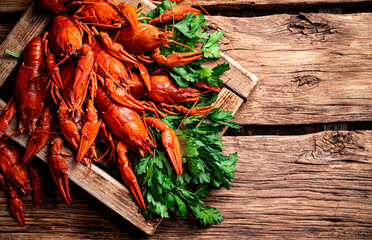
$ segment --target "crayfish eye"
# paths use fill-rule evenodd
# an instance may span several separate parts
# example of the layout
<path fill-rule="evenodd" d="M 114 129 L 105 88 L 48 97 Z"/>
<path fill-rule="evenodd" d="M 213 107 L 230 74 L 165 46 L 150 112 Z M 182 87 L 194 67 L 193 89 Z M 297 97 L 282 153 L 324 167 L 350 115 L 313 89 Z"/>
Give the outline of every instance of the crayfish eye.
<path fill-rule="evenodd" d="M 159 38 L 163 38 L 165 37 L 161 34 L 159 34 Z"/>
<path fill-rule="evenodd" d="M 113 20 L 112 19 L 111 24 L 119 23 L 115 20 Z"/>
<path fill-rule="evenodd" d="M 61 48 L 59 52 L 61 53 L 59 54 L 64 54 L 64 50 L 62 49 Z"/>

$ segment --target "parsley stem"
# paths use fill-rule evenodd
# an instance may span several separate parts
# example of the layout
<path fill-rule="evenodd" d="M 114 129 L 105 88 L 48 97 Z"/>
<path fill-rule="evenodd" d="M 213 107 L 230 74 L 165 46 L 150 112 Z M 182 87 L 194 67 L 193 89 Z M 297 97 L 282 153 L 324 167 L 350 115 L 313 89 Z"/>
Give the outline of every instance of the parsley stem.
<path fill-rule="evenodd" d="M 18 54 L 7 49 L 5 49 L 5 53 L 10 55 L 16 58 L 21 59 L 21 56 Z"/>

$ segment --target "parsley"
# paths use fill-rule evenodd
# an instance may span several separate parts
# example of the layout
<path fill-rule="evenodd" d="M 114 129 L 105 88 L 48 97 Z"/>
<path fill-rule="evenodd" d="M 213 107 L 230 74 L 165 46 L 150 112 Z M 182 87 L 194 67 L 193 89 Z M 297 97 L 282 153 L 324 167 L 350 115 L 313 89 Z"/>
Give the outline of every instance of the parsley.
<path fill-rule="evenodd" d="M 201 50 L 204 51 L 205 51 L 204 56 L 204 57 L 208 59 L 211 58 L 220 58 L 220 48 L 219 50 L 220 45 L 218 42 L 218 40 L 222 37 L 225 32 L 224 30 L 220 30 L 222 31 L 217 31 L 212 33 L 209 38 L 203 46 Z"/>
<path fill-rule="evenodd" d="M 137 179 L 144 193 L 147 204 L 147 209 L 143 212 L 146 217 L 151 217 L 154 213 L 166 218 L 169 217 L 169 211 L 185 217 L 190 212 L 199 220 L 201 224 L 210 224 L 222 221 L 223 219 L 219 212 L 213 207 L 203 205 L 202 197 L 205 197 L 210 190 L 215 187 L 221 187 L 230 188 L 230 181 L 234 178 L 235 166 L 238 154 L 234 153 L 227 156 L 222 154 L 223 147 L 219 133 L 226 124 L 236 128 L 240 127 L 235 124 L 231 123 L 232 117 L 230 112 L 224 111 L 217 108 L 203 116 L 195 116 L 185 119 L 178 134 L 182 149 L 184 173 L 181 175 L 176 175 L 166 154 L 165 150 L 154 149 L 154 156 L 148 155 L 141 159 L 136 168 Z M 168 124 L 171 128 L 176 128 L 181 121 L 183 117 L 179 116 L 168 115 L 162 120 Z M 158 139 L 162 133 L 154 131 L 155 138 Z M 202 118 L 210 121 L 198 124 Z"/>
<path fill-rule="evenodd" d="M 234 177 L 236 169 L 237 154 L 222 155 L 223 147 L 219 133 L 226 126 L 240 128 L 238 124 L 231 122 L 234 118 L 230 112 L 216 108 L 202 116 L 192 116 L 185 119 L 177 132 L 181 147 L 183 162 L 183 175 L 176 174 L 161 143 L 161 131 L 150 129 L 158 146 L 153 155 L 149 154 L 139 160 L 135 166 L 137 180 L 142 190 L 147 208 L 143 213 L 146 218 L 156 215 L 166 218 L 170 216 L 170 212 L 186 217 L 191 213 L 203 226 L 223 221 L 221 214 L 213 207 L 205 206 L 202 198 L 206 196 L 211 189 L 218 187 L 230 188 L 230 182 Z M 202 31 L 201 26 L 207 25 L 202 14 L 195 16 L 189 14 L 186 18 L 176 23 L 173 38 L 176 41 L 194 48 L 201 46 L 205 58 L 216 58 L 220 56 L 218 40 L 223 36 L 224 30 L 211 33 Z M 224 82 L 218 77 L 231 68 L 225 63 L 218 65 L 212 69 L 200 66 L 206 59 L 200 59 L 189 64 L 179 67 L 167 68 L 162 66 L 152 66 L 154 70 L 161 67 L 182 87 L 189 87 L 193 82 L 203 81 L 212 86 L 219 86 Z M 161 52 L 166 55 L 176 52 L 189 52 L 193 50 L 176 44 L 170 43 L 171 48 L 160 47 Z M 168 115 L 161 119 L 175 130 L 181 123 L 183 116 Z M 166 0 L 147 15 L 153 19 L 166 10 L 170 8 L 169 2 Z M 205 106 L 210 105 L 217 99 L 217 93 L 209 93 L 208 96 L 204 96 L 198 101 L 197 106 Z M 172 25 L 172 20 L 166 23 L 158 24 L 157 27 L 170 29 Z M 187 107 L 191 107 L 193 103 L 183 103 Z M 203 118 L 206 122 L 200 123 Z M 173 6 L 177 5 L 172 1 Z"/>

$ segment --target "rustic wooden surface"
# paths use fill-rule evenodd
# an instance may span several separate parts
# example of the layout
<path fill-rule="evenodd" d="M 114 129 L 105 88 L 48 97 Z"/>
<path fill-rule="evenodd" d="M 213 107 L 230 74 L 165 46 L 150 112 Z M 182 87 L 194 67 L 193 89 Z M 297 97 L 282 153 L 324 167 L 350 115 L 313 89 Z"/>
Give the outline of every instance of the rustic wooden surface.
<path fill-rule="evenodd" d="M 245 124 L 242 130 L 228 131 L 227 134 L 246 134 L 295 135 L 291 136 L 255 136 L 223 137 L 224 145 L 228 151 L 238 151 L 239 157 L 235 179 L 230 190 L 214 190 L 205 202 L 220 210 L 226 221 L 211 227 L 200 227 L 190 218 L 174 217 L 163 220 L 154 236 L 149 237 L 77 186 L 72 184 L 71 189 L 73 202 L 70 206 L 66 205 L 50 176 L 46 164 L 36 162 L 43 173 L 45 192 L 40 205 L 36 207 L 32 206 L 30 197 L 25 199 L 26 219 L 28 225 L 24 228 L 19 227 L 9 211 L 5 194 L 0 190 L 0 239 L 48 239 L 52 238 L 67 239 L 132 239 L 136 238 L 167 239 L 191 238 L 200 239 L 263 239 L 370 239 L 372 235 L 371 168 L 372 131 L 360 131 L 360 129 L 371 129 L 371 65 L 371 14 L 297 14 L 301 12 L 338 13 L 371 10 L 370 1 L 339 0 L 319 1 L 270 0 L 248 1 L 214 1 L 198 0 L 215 14 L 234 16 L 268 16 L 249 18 L 223 18 L 212 16 L 211 21 L 222 21 L 229 31 L 222 41 L 234 47 L 226 48 L 227 54 L 260 78 L 260 83 L 253 96 L 247 99 L 244 110 L 237 114 L 238 122 Z M 21 0 L 10 5 L 4 0 L 0 0 L 0 12 L 24 11 L 29 0 Z M 4 38 L 16 21 L 10 20 L 0 24 L 0 40 Z M 351 131 L 322 131 L 328 129 L 348 129 Z M 233 32 L 238 32 L 242 35 L 238 38 Z M 290 12 L 294 15 L 278 14 L 286 12 Z M 8 10 L 3 9 L 8 4 Z"/>
<path fill-rule="evenodd" d="M 309 0 L 305 1 L 291 0 L 231 0 L 197 0 L 201 5 L 206 7 L 209 9 L 232 9 L 239 10 L 242 8 L 269 9 L 291 8 L 295 8 L 327 6 L 328 7 L 334 4 L 352 4 L 354 5 L 367 4 L 371 1 L 367 0 Z M 0 0 L 0 12 L 16 12 L 25 11 L 29 4 L 34 0 L 12 0 L 14 1 Z M 183 4 L 193 6 L 197 6 L 194 0 L 184 0 Z M 127 2 L 134 1 L 130 0 Z"/>
<path fill-rule="evenodd" d="M 322 239 L 326 238 L 341 239 L 368 239 L 372 233 L 371 223 L 372 205 L 371 197 L 372 185 L 372 131 L 348 132 L 339 132 L 329 131 L 316 134 L 290 137 L 284 136 L 222 137 L 224 145 L 228 152 L 238 151 L 240 159 L 237 164 L 238 169 L 230 190 L 213 190 L 205 202 L 219 209 L 225 219 L 223 223 L 208 227 L 200 227 L 190 218 L 185 220 L 181 217 L 163 220 L 155 235 L 145 238 L 152 239 L 207 238 L 230 239 L 263 238 L 296 239 L 303 238 Z M 114 239 L 127 239 L 144 237 L 145 235 L 126 222 L 120 220 L 117 215 L 74 185 L 72 187 L 72 204 L 67 206 L 55 188 L 49 175 L 44 173 L 46 191 L 39 206 L 33 208 L 30 197 L 25 200 L 26 220 L 28 224 L 25 228 L 19 227 L 8 211 L 5 194 L 0 191 L 0 238 L 50 238 L 74 238 L 97 239 L 103 238 Z M 47 171 L 45 165 L 40 165 L 41 170 Z"/>
<path fill-rule="evenodd" d="M 153 234 L 161 221 L 158 219 L 152 219 L 147 221 L 138 211 L 137 205 L 129 199 L 128 192 L 124 186 L 99 168 L 94 165 L 88 175 L 87 168 L 76 164 L 73 157 L 68 157 L 67 160 L 69 171 L 69 179 L 88 192 L 128 221 L 143 231 L 148 234 Z M 4 49 L 10 49 L 17 53 L 20 53 L 29 40 L 41 33 L 48 23 L 50 16 L 40 12 L 31 4 L 13 29 L 7 36 L 0 46 L 0 51 L 4 52 Z M 244 88 L 243 96 L 246 97 L 251 93 L 258 80 L 255 76 L 244 69 L 230 58 L 224 54 L 225 61 L 232 61 L 231 76 L 239 76 L 239 85 L 243 87 L 246 82 L 248 86 Z M 225 87 L 222 89 L 214 105 L 227 111 L 231 111 L 235 114 L 244 101 Z M 0 67 L 2 70 L 0 77 L 0 87 L 4 82 L 17 63 L 17 59 L 11 58 L 4 53 L 1 57 Z M 24 147 L 27 147 L 28 138 L 27 134 L 19 134 L 11 138 Z M 46 147 L 36 155 L 45 162 L 48 162 L 48 147 Z M 15 121 L 12 121 L 12 125 L 6 135 L 10 135 L 17 131 L 17 125 Z M 4 102 L 0 99 L 0 108 L 6 106 Z M 15 41 L 20 35 L 20 33 L 26 36 Z M 148 0 L 141 0 L 144 4 L 148 4 Z M 154 6 L 149 6 L 147 10 L 154 8 Z M 37 30 L 29 32 L 29 28 Z M 221 135 L 227 130 L 227 126 L 221 134 Z M 235 82 L 237 81 L 230 81 L 230 85 Z M 25 34 L 26 30 L 30 33 Z M 107 189 L 106 191 L 101 189 Z"/>
<path fill-rule="evenodd" d="M 237 123 L 244 124 L 274 125 L 322 123 L 333 122 L 372 121 L 372 97 L 371 93 L 372 85 L 372 72 L 371 68 L 372 56 L 372 47 L 370 43 L 372 36 L 372 14 L 368 13 L 343 15 L 327 14 L 274 15 L 254 18 L 238 18 L 216 17 L 209 18 L 210 22 L 227 31 L 224 40 L 227 44 L 220 47 L 231 57 L 260 78 L 260 82 L 256 90 L 237 116 Z M 245 28 L 240 26 L 250 26 Z"/>

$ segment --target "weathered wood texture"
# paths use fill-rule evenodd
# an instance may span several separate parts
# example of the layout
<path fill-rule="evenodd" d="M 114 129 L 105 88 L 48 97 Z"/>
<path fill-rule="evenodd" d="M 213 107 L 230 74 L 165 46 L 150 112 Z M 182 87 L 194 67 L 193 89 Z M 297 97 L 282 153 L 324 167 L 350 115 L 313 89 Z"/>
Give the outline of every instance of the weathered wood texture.
<path fill-rule="evenodd" d="M 202 66 L 212 68 L 219 64 L 225 63 L 229 63 L 231 69 L 219 77 L 226 83 L 226 87 L 230 89 L 235 93 L 245 100 L 251 95 L 259 80 L 254 74 L 244 69 L 241 65 L 226 54 L 221 51 L 221 58 L 216 60 L 215 59 L 206 61 L 206 63 Z"/>
<path fill-rule="evenodd" d="M 279 8 L 295 8 L 302 7 L 300 8 L 324 5 L 337 4 L 354 4 L 367 3 L 371 1 L 365 0 L 310 0 L 306 1 L 290 0 L 255 0 L 257 1 L 249 0 L 197 0 L 201 5 L 209 8 L 221 10 L 224 9 L 236 9 L 238 10 L 244 7 L 259 9 L 273 9 L 277 10 Z M 14 1 L 0 0 L 0 12 L 18 12 L 25 11 L 29 4 L 34 0 L 16 0 Z M 197 6 L 194 0 L 185 0 L 182 4 Z M 127 1 L 130 2 L 131 0 Z"/>
<path fill-rule="evenodd" d="M 264 9 L 276 10 L 286 8 L 301 8 L 319 6 L 326 6 L 332 4 L 356 4 L 367 3 L 371 1 L 365 0 L 310 0 L 306 1 L 290 0 L 237 0 L 198 0 L 199 4 L 210 9 L 216 9 L 220 10 L 227 9 L 232 9 L 241 10 L 241 8 Z M 185 0 L 182 4 L 194 6 L 198 6 L 194 0 Z"/>
<path fill-rule="evenodd" d="M 0 12 L 20 12 L 25 11 L 34 0 L 11 0 L 13 1 L 5 0 L 0 0 Z"/>
<path fill-rule="evenodd" d="M 199 227 L 190 219 L 179 217 L 163 220 L 157 231 L 150 239 L 172 239 L 176 238 L 217 239 L 275 238 L 280 239 L 369 239 L 372 233 L 372 174 L 372 131 L 348 132 L 329 131 L 303 136 L 222 137 L 224 145 L 228 152 L 238 151 L 240 159 L 237 163 L 237 171 L 230 190 L 221 189 L 212 191 L 206 202 L 217 208 L 225 218 L 224 222 L 207 228 Z M 38 207 L 32 207 L 30 198 L 25 199 L 26 220 L 28 224 L 25 228 L 19 227 L 8 211 L 5 193 L 0 190 L 0 238 L 74 238 L 97 239 L 101 238 L 116 239 L 128 239 L 144 237 L 144 235 L 127 223 L 122 221 L 115 213 L 79 190 L 76 186 L 72 185 L 72 205 L 66 205 L 53 184 L 49 175 L 44 174 L 43 178 L 47 180 L 46 193 Z M 49 171 L 42 164 L 43 171 Z"/>
<path fill-rule="evenodd" d="M 16 53 L 21 53 L 29 41 L 33 38 L 41 33 L 49 22 L 50 18 L 48 14 L 41 12 L 36 8 L 31 5 L 5 39 L 0 46 L 0 86 L 1 86 L 17 64 L 19 60 L 4 53 L 5 49 L 8 49 Z"/>
<path fill-rule="evenodd" d="M 0 42 L 2 42 L 10 32 L 12 28 L 13 28 L 15 24 L 11 23 L 3 23 L 1 24 L 0 25 Z"/>
<path fill-rule="evenodd" d="M 245 68 L 256 73 L 260 80 L 256 90 L 238 113 L 236 121 L 241 124 L 253 124 L 264 125 L 324 123 L 331 122 L 372 121 L 372 97 L 371 93 L 372 85 L 372 70 L 371 66 L 372 58 L 372 49 L 370 42 L 372 35 L 372 13 L 363 13 L 361 14 L 340 15 L 324 14 L 277 15 L 253 18 L 239 18 L 211 17 L 207 19 L 217 28 L 225 29 L 226 33 L 222 42 L 221 49 Z"/>

